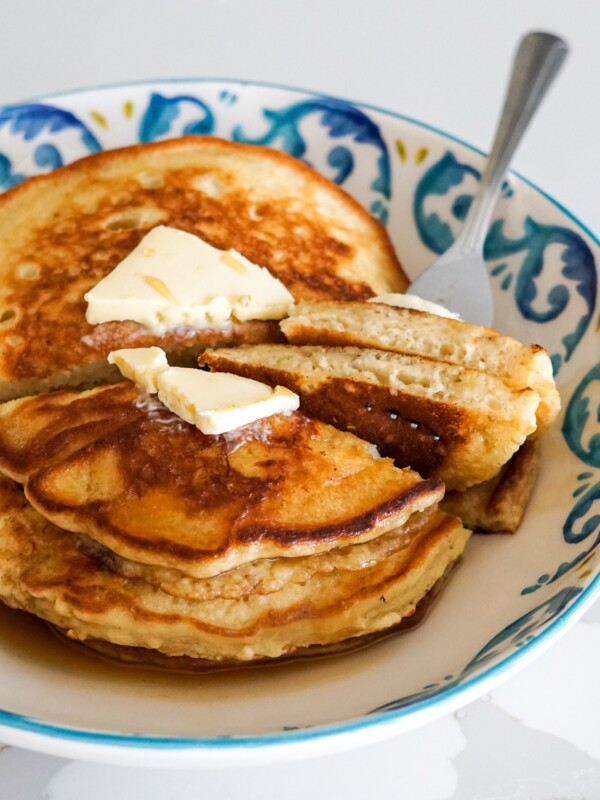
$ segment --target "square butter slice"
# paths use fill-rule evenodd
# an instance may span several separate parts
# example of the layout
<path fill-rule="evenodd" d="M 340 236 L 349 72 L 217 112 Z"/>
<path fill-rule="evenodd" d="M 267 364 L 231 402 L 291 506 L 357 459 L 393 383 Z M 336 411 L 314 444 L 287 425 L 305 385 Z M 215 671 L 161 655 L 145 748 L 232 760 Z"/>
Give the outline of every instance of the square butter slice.
<path fill-rule="evenodd" d="M 198 427 L 204 434 L 211 435 L 225 433 L 262 418 L 275 414 L 296 410 L 299 406 L 299 396 L 288 389 L 280 386 L 273 388 L 261 382 L 228 373 L 209 373 L 195 368 L 169 367 L 165 352 L 159 347 L 123 349 L 111 352 L 108 357 L 109 363 L 117 365 L 122 374 L 150 393 L 158 393 L 159 400 L 171 411 L 185 421 Z"/>
<path fill-rule="evenodd" d="M 190 368 L 172 367 L 158 376 L 158 397 L 169 410 L 200 429 L 203 433 L 215 435 L 233 430 L 256 420 L 276 414 L 296 410 L 299 406 L 299 397 L 291 391 L 281 386 L 273 388 L 258 381 L 226 373 L 212 373 Z"/>

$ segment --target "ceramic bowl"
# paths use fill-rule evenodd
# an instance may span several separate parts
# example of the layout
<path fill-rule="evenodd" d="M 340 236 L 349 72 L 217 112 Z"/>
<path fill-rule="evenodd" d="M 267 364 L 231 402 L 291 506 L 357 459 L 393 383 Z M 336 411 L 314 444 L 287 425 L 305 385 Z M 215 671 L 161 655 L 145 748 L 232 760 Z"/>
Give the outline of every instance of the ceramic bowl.
<path fill-rule="evenodd" d="M 57 754 L 116 763 L 175 766 L 232 765 L 314 755 L 365 743 L 422 725 L 469 702 L 510 676 L 544 651 L 591 603 L 600 591 L 600 351 L 596 312 L 598 240 L 560 204 L 522 178 L 508 175 L 484 246 L 496 302 L 495 327 L 545 347 L 551 355 L 564 406 L 559 422 L 544 438 L 541 474 L 521 528 L 515 536 L 473 536 L 462 562 L 421 627 L 354 654 L 323 661 L 210 676 L 175 676 L 118 667 L 72 651 L 56 641 L 43 624 L 18 612 L 0 609 L 0 741 Z M 483 160 L 480 152 L 451 136 L 404 116 L 309 92 L 239 81 L 184 80 L 146 83 L 73 92 L 0 109 L 0 187 L 6 189 L 32 175 L 47 172 L 95 151 L 189 134 L 208 134 L 280 148 L 302 159 L 345 188 L 386 225 L 408 275 L 415 276 L 451 244 L 477 187 Z"/>

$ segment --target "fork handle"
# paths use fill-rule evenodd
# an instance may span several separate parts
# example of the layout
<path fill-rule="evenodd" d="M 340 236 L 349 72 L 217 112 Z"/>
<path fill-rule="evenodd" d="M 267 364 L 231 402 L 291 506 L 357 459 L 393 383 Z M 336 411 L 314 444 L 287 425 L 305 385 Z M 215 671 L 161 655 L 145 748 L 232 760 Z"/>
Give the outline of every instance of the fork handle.
<path fill-rule="evenodd" d="M 509 163 L 530 121 L 561 67 L 568 52 L 568 47 L 565 41 L 559 37 L 545 32 L 531 32 L 522 39 L 516 53 L 506 97 L 491 152 L 481 179 L 479 189 L 454 246 L 464 251 L 482 252 L 485 237 L 501 183 Z"/>

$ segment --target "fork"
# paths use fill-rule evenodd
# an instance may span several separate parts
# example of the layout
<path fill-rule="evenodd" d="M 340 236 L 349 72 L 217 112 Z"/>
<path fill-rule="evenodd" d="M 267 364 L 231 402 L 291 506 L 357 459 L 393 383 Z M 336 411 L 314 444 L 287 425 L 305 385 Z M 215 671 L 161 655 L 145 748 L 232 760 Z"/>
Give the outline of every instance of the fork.
<path fill-rule="evenodd" d="M 500 187 L 510 160 L 537 108 L 560 69 L 568 52 L 568 45 L 560 37 L 544 32 L 530 32 L 521 40 L 515 56 L 508 89 L 491 151 L 481 178 L 478 191 L 473 200 L 461 230 L 451 247 L 416 279 L 409 288 L 409 293 L 443 306 L 458 315 L 463 320 L 489 327 L 493 321 L 494 309 L 491 284 L 483 257 L 484 241 Z"/>

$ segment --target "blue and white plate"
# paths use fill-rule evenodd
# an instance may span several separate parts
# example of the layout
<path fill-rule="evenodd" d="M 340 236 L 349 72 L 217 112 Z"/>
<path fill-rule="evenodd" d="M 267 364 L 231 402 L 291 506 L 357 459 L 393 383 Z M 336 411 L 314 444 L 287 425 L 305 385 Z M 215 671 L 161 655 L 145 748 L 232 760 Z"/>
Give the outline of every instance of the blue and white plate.
<path fill-rule="evenodd" d="M 247 764 L 318 754 L 365 743 L 422 725 L 472 700 L 527 665 L 580 616 L 600 592 L 600 337 L 598 329 L 598 240 L 563 207 L 522 178 L 508 176 L 485 247 L 496 300 L 496 326 L 525 341 L 542 344 L 552 356 L 564 407 L 560 420 L 543 441 L 543 468 L 523 525 L 515 536 L 472 537 L 463 561 L 422 627 L 360 652 L 335 659 L 217 676 L 173 676 L 116 667 L 64 648 L 37 620 L 2 608 L 0 616 L 0 740 L 54 754 L 126 764 L 182 766 Z M 98 150 L 196 133 L 270 145 L 300 157 L 349 191 L 387 226 L 406 271 L 413 277 L 451 244 L 476 188 L 483 161 L 480 152 L 446 134 L 399 115 L 311 93 L 245 82 L 192 80 L 138 84 L 76 92 L 0 109 L 0 187 L 4 189 Z"/>

